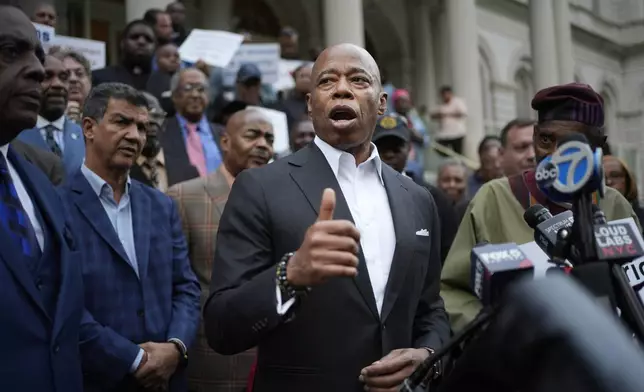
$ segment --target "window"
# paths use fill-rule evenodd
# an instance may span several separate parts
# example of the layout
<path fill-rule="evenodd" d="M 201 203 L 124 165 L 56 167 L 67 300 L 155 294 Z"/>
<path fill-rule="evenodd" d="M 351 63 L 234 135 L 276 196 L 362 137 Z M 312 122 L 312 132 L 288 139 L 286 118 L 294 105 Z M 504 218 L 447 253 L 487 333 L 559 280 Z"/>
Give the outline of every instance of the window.
<path fill-rule="evenodd" d="M 613 99 L 613 95 L 608 89 L 604 89 L 601 94 L 601 95 L 604 100 L 604 113 L 605 117 L 604 121 L 606 133 L 612 139 L 616 136 L 618 132 L 617 132 L 615 99 Z"/>
<path fill-rule="evenodd" d="M 496 124 L 494 112 L 495 107 L 494 96 L 492 89 L 492 77 L 491 68 L 484 52 L 480 51 L 479 71 L 481 87 L 481 95 L 485 133 L 488 134 L 497 134 Z"/>
<path fill-rule="evenodd" d="M 534 112 L 531 107 L 531 102 L 534 95 L 534 90 L 531 72 L 526 68 L 522 67 L 515 73 L 515 91 L 516 113 L 516 118 L 535 118 Z"/>

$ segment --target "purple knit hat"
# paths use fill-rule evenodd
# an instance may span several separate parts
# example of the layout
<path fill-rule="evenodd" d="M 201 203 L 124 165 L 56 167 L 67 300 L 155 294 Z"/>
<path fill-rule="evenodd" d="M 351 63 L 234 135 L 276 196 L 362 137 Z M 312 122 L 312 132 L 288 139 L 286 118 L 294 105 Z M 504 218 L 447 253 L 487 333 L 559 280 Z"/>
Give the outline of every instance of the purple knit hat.
<path fill-rule="evenodd" d="M 553 86 L 542 90 L 537 93 L 533 99 L 531 105 L 534 110 L 538 112 L 538 122 L 557 120 L 566 121 L 576 121 L 591 126 L 601 128 L 604 124 L 603 98 L 588 85 L 577 83 Z"/>

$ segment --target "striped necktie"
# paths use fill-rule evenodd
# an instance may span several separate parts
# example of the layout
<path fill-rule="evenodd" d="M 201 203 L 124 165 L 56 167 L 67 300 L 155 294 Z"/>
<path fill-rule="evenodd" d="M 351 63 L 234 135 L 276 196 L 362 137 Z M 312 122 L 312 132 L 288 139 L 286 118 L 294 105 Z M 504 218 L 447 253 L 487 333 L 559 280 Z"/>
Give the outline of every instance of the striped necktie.
<path fill-rule="evenodd" d="M 50 150 L 59 157 L 62 157 L 62 150 L 59 145 L 56 141 L 54 137 L 54 132 L 59 130 L 53 125 L 50 124 L 44 127 L 45 133 L 45 140 Z"/>
<path fill-rule="evenodd" d="M 20 247 L 24 255 L 30 257 L 39 257 L 40 253 L 40 248 L 37 241 L 35 232 L 28 216 L 21 203 L 9 171 L 7 162 L 4 155 L 0 153 L 0 221 L 9 232 L 11 236 Z"/>

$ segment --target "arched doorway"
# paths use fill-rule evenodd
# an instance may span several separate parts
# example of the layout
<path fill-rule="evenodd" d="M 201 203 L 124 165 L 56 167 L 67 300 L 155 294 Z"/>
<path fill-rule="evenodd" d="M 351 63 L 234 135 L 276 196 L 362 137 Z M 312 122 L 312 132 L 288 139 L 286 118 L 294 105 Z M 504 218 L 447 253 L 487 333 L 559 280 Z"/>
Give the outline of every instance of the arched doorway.
<path fill-rule="evenodd" d="M 278 35 L 282 26 L 278 18 L 271 7 L 263 0 L 235 0 L 233 4 L 233 21 L 232 25 L 234 31 L 246 31 L 252 34 L 254 41 L 263 41 L 270 40 L 274 41 Z"/>

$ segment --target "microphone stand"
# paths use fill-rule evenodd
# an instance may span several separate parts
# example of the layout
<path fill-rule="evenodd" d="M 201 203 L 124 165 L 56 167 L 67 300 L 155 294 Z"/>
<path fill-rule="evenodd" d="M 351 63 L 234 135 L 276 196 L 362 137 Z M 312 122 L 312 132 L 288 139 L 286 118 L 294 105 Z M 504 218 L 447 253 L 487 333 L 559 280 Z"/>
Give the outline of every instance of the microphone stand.
<path fill-rule="evenodd" d="M 573 262 L 572 274 L 579 278 L 585 275 L 584 272 L 588 272 L 589 280 L 581 282 L 594 294 L 603 297 L 607 293 L 603 292 L 608 285 L 611 292 L 609 293 L 611 311 L 616 307 L 621 310 L 620 317 L 640 341 L 644 343 L 644 309 L 635 292 L 630 285 L 627 277 L 621 265 L 600 260 L 597 252 L 596 239 L 594 233 L 594 224 L 605 224 L 607 220 L 593 221 L 592 194 L 582 191 L 573 196 L 573 203 L 572 208 L 574 221 L 570 232 L 563 232 L 558 238 L 557 248 L 561 248 L 567 259 Z M 611 282 L 602 284 L 597 282 L 597 277 L 606 276 Z M 576 273 L 574 267 L 580 267 Z"/>
<path fill-rule="evenodd" d="M 405 379 L 398 392 L 415 392 L 418 387 L 422 385 L 424 381 L 430 379 L 433 375 L 434 369 L 441 359 L 454 350 L 462 343 L 473 336 L 477 332 L 482 329 L 488 324 L 497 313 L 498 307 L 493 307 L 488 310 L 484 310 L 477 315 L 477 317 L 443 347 L 427 358 L 419 365 L 409 377 Z"/>

